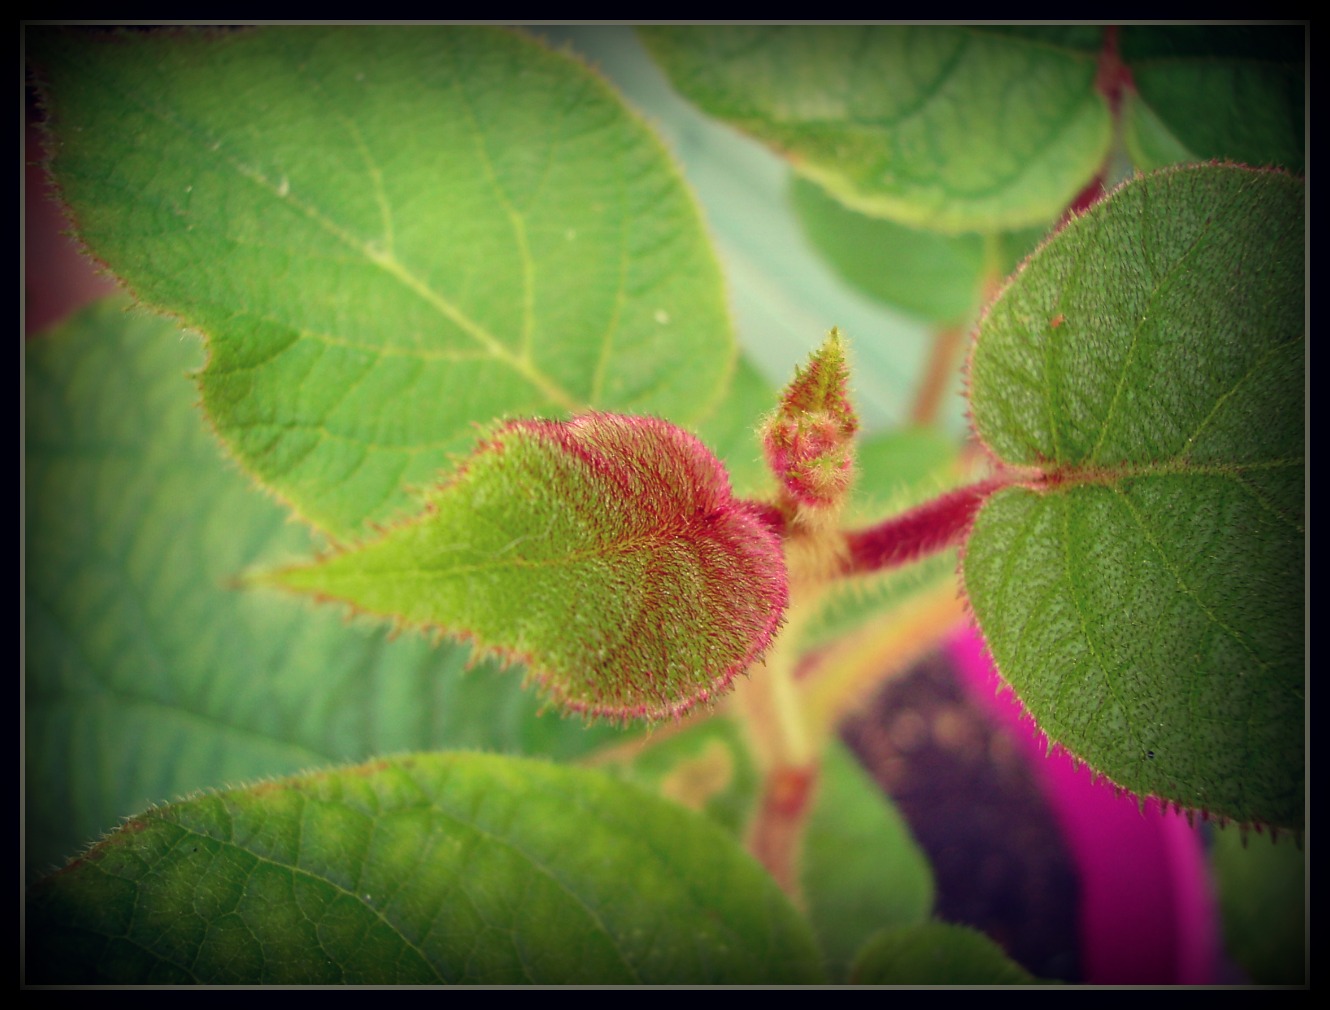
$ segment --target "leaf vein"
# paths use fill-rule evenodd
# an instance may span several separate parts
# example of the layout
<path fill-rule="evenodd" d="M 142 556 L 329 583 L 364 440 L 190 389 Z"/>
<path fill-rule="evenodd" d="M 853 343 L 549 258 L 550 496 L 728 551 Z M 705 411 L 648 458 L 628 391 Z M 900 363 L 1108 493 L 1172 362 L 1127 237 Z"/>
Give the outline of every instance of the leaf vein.
<path fill-rule="evenodd" d="M 1146 541 L 1153 549 L 1182 592 L 1202 614 L 1253 659 L 1263 671 L 1270 665 L 1261 658 L 1238 631 L 1228 626 L 1188 583 L 1159 540 L 1151 531 L 1144 515 L 1131 500 L 1129 494 L 1120 487 L 1113 487 L 1114 491 L 1122 502 Z"/>
<path fill-rule="evenodd" d="M 1188 459 L 1196 441 L 1219 413 L 1226 402 L 1237 393 L 1242 386 L 1272 357 L 1305 339 L 1304 335 L 1300 334 L 1290 339 L 1272 346 L 1263 354 L 1235 381 L 1231 387 L 1217 398 L 1215 404 L 1185 441 L 1184 446 L 1183 459 Z"/>

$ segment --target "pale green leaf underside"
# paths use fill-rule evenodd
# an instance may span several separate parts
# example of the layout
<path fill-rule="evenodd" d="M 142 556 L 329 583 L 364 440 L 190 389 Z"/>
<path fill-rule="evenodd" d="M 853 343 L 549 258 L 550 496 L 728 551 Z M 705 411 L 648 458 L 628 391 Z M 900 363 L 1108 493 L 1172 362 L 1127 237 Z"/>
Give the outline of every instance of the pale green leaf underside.
<path fill-rule="evenodd" d="M 25 842 L 30 875 L 47 871 L 129 815 L 195 790 L 383 753 L 447 745 L 577 756 L 614 735 L 610 730 L 536 714 L 539 704 L 516 676 L 485 664 L 466 672 L 467 649 L 403 636 L 392 640 L 369 621 L 351 623 L 273 590 L 239 591 L 234 580 L 248 565 L 290 562 L 312 549 L 310 539 L 226 461 L 195 408 L 196 393 L 182 375 L 202 359 L 200 344 L 163 319 L 128 312 L 124 299 L 98 304 L 57 331 L 26 345 Z"/>
<path fill-rule="evenodd" d="M 881 932 L 865 945 L 857 956 L 850 982 L 859 985 L 1031 985 L 1040 981 L 1006 955 L 1002 949 L 985 935 L 968 927 L 940 922 L 930 922 L 921 925 Z"/>
<path fill-rule="evenodd" d="M 495 756 L 434 754 L 407 757 L 191 800 L 138 817 L 71 867 L 33 889 L 28 908 L 28 982 L 176 983 L 797 984 L 819 982 L 817 954 L 807 927 L 770 878 L 717 825 L 602 774 Z"/>
<path fill-rule="evenodd" d="M 971 369 L 972 407 L 978 431 L 1000 460 L 1036 468 L 1046 476 L 1042 489 L 1009 488 L 984 504 L 965 552 L 966 588 L 999 668 L 1049 737 L 1125 788 L 1235 819 L 1298 826 L 1303 820 L 1304 400 L 1304 296 L 1303 186 L 1292 177 L 1218 165 L 1171 171 L 1137 180 L 1061 232 L 1033 259 L 994 306 L 982 329 Z"/>
<path fill-rule="evenodd" d="M 791 204 L 808 238 L 839 274 L 860 290 L 881 301 L 934 323 L 958 323 L 973 313 L 981 294 L 980 282 L 986 265 L 984 237 L 978 234 L 946 235 L 914 228 L 852 210 L 812 182 L 796 177 L 791 188 Z"/>
<path fill-rule="evenodd" d="M 654 28 L 641 31 L 646 44 L 679 90 L 703 109 L 786 153 L 800 172 L 817 181 L 850 207 L 910 224 L 944 231 L 993 230 L 1045 223 L 1057 215 L 1093 175 L 1112 141 L 1109 110 L 1095 88 L 1098 34 L 1039 28 L 1012 34 L 976 28 L 878 26 L 874 27 L 751 27 Z"/>
<path fill-rule="evenodd" d="M 367 521 L 396 516 L 473 437 L 472 423 L 506 415 L 551 415 L 589 406 L 697 420 L 718 400 L 734 355 L 718 269 L 697 212 L 667 154 L 647 128 L 586 68 L 515 33 L 469 28 L 288 28 L 223 34 L 155 34 L 106 39 L 34 30 L 29 51 L 49 82 L 47 101 L 59 145 L 52 166 L 86 243 L 146 302 L 175 313 L 209 338 L 210 358 L 201 379 L 206 408 L 241 462 L 307 518 L 340 539 L 352 539 Z"/>

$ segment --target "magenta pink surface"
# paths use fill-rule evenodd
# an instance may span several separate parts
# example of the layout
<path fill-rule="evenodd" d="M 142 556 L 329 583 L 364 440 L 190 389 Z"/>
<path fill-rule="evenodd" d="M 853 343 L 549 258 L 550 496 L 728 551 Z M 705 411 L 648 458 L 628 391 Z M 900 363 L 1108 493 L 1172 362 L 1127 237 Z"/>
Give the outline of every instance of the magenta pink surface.
<path fill-rule="evenodd" d="M 1093 781 L 1087 768 L 1076 767 L 1069 755 L 1059 749 L 1045 759 L 1046 741 L 1023 712 L 1010 689 L 997 694 L 999 679 L 976 632 L 966 632 L 952 640 L 950 651 L 971 694 L 1018 737 L 1030 758 L 1076 861 L 1080 875 L 1082 898 L 1079 917 L 1083 981 L 1096 984 L 1204 984 L 1218 981 L 1220 950 L 1218 911 L 1199 834 L 1180 814 L 1164 812 L 1153 798 L 1140 810 L 1134 796 L 1117 794 L 1108 782 Z"/>

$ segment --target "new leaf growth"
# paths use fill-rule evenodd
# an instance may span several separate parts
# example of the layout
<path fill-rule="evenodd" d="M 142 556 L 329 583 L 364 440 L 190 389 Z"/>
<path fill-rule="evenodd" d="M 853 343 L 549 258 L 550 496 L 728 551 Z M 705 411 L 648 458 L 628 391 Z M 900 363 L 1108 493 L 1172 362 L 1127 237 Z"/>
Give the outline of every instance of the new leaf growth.
<path fill-rule="evenodd" d="M 568 709 L 617 718 L 670 716 L 716 695 L 764 651 L 782 618 L 788 591 L 779 540 L 754 506 L 733 498 L 725 468 L 696 438 L 658 418 L 589 413 L 568 421 L 526 420 L 505 423 L 430 500 L 428 511 L 374 541 L 275 576 L 280 584 L 472 641 L 480 652 L 524 662 L 554 700 Z"/>
<path fill-rule="evenodd" d="M 789 518 L 809 518 L 811 513 L 835 513 L 844 502 L 854 478 L 854 439 L 859 423 L 848 398 L 848 372 L 841 335 L 834 327 L 822 347 L 812 355 L 807 366 L 798 369 L 794 380 L 784 392 L 779 408 L 761 429 L 765 456 L 779 484 L 778 508 Z"/>

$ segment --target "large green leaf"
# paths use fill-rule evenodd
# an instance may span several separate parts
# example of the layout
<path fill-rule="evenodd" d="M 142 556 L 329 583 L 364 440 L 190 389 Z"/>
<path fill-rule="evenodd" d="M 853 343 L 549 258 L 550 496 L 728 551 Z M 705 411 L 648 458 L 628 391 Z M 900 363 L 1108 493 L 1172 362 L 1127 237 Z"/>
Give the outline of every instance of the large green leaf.
<path fill-rule="evenodd" d="M 734 354 L 718 268 L 693 204 L 663 147 L 602 81 L 577 62 L 510 31 L 467 28 L 287 28 L 233 33 L 155 33 L 93 38 L 52 29 L 30 30 L 29 51 L 41 73 L 56 146 L 52 167 L 84 240 L 146 303 L 173 312 L 208 336 L 210 356 L 201 380 L 205 406 L 240 462 L 314 523 L 340 539 L 354 539 L 367 520 L 381 521 L 409 511 L 410 495 L 474 439 L 472 424 L 504 415 L 548 415 L 588 407 L 669 415 L 684 424 L 701 418 L 724 390 Z"/>
<path fill-rule="evenodd" d="M 442 630 L 474 642 L 480 651 L 525 662 L 554 700 L 570 709 L 619 718 L 675 715 L 718 694 L 764 652 L 782 619 L 789 592 L 779 538 L 752 505 L 733 498 L 723 466 L 696 438 L 658 418 L 592 413 L 567 421 L 509 421 L 480 446 L 451 480 L 430 495 L 425 513 L 371 541 L 272 576 L 274 584 L 342 601 L 406 624 Z"/>
<path fill-rule="evenodd" d="M 1000 461 L 1026 469 L 982 506 L 966 549 L 963 571 L 967 591 L 998 667 L 1047 734 L 1121 786 L 1239 820 L 1298 826 L 1303 822 L 1304 406 L 1304 185 L 1285 174 L 1209 165 L 1167 171 L 1133 181 L 1059 233 L 1018 275 L 984 321 L 971 363 L 971 398 L 977 431 Z"/>
<path fill-rule="evenodd" d="M 947 231 L 992 230 L 1046 223 L 1058 214 L 1093 175 L 1110 148 L 1111 124 L 1107 105 L 1094 88 L 1100 32 L 1095 28 L 992 31 L 980 28 L 880 27 L 729 27 L 644 29 L 642 38 L 678 89 L 705 110 L 786 153 L 799 171 L 818 182 L 849 206 L 910 224 Z"/>
<path fill-rule="evenodd" d="M 56 865 L 125 816 L 196 789 L 397 751 L 450 745 L 576 756 L 614 736 L 609 730 L 536 714 L 540 702 L 520 687 L 521 677 L 486 664 L 465 672 L 468 650 L 406 635 L 393 639 L 367 621 L 349 623 L 273 590 L 238 591 L 235 579 L 251 564 L 291 562 L 312 549 L 311 538 L 226 462 L 195 408 L 196 393 L 183 374 L 202 359 L 202 347 L 164 320 L 128 312 L 122 299 L 100 305 L 26 347 L 25 839 L 28 864 L 34 872 Z"/>
<path fill-rule="evenodd" d="M 1124 106 L 1124 136 L 1135 162 L 1146 168 L 1182 161 L 1231 160 L 1254 166 L 1277 165 L 1301 172 L 1305 161 L 1306 30 L 1304 26 L 1133 26 L 1122 29 L 1121 57 L 1130 70 L 1135 88 Z"/>
<path fill-rule="evenodd" d="M 70 867 L 32 889 L 26 918 L 29 983 L 589 983 L 800 984 L 821 981 L 809 928 L 762 869 L 716 824 L 603 774 L 496 756 L 435 754 L 404 757 L 191 800 L 137 817 Z"/>

